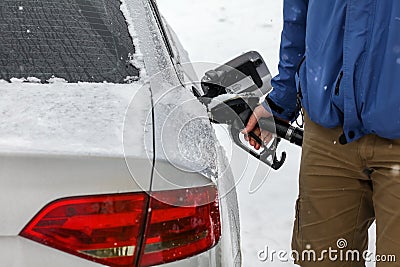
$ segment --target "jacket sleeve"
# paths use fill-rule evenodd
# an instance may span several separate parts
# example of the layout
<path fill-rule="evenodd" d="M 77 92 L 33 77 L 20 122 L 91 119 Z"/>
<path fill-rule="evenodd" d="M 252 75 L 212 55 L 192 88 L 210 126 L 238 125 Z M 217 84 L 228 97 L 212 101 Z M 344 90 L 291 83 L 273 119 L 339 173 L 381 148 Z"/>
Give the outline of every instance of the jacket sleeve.
<path fill-rule="evenodd" d="M 284 21 L 283 32 L 282 30 L 280 49 L 280 59 L 278 68 L 279 74 L 272 79 L 272 86 L 274 88 L 263 103 L 264 107 L 272 112 L 277 117 L 287 120 L 294 120 L 296 115 L 297 93 L 295 77 L 298 65 L 303 57 L 305 52 L 306 21 L 307 17 L 308 0 L 284 0 L 283 17 Z"/>

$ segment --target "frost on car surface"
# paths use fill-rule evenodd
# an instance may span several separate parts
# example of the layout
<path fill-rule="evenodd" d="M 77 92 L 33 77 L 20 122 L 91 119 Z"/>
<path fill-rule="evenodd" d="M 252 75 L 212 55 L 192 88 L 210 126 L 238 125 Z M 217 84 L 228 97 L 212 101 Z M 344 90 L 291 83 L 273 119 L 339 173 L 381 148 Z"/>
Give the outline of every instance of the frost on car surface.
<path fill-rule="evenodd" d="M 186 172 L 199 172 L 213 178 L 217 175 L 216 170 L 216 153 L 213 132 L 207 116 L 206 110 L 187 88 L 183 86 L 177 76 L 175 68 L 172 63 L 170 54 L 164 43 L 163 37 L 154 16 L 150 1 L 142 1 L 138 0 L 130 1 L 123 0 L 121 7 L 129 25 L 134 25 L 139 42 L 140 50 L 143 54 L 148 77 L 147 81 L 151 88 L 155 116 L 154 120 L 155 138 L 156 142 L 155 146 L 156 160 L 165 161 Z M 130 113 L 128 109 L 127 117 L 129 121 Z"/>
<path fill-rule="evenodd" d="M 12 78 L 35 77 L 44 82 L 53 76 L 63 78 L 70 82 L 84 81 L 91 82 L 101 82 L 105 81 L 117 83 L 123 83 L 139 79 L 140 70 L 132 64 L 136 50 L 132 43 L 132 38 L 129 34 L 124 17 L 120 9 L 120 1 L 92 0 L 70 0 L 60 1 L 56 0 L 36 1 L 23 0 L 19 1 L 6 0 L 1 3 L 0 29 L 1 35 L 0 40 L 1 44 L 0 51 L 0 78 L 8 81 Z"/>
<path fill-rule="evenodd" d="M 122 136 L 125 112 L 132 98 L 141 87 L 141 83 L 129 84 L 87 83 L 69 83 L 61 82 L 52 84 L 10 83 L 3 81 L 0 85 L 0 114 L 2 114 L 0 122 L 0 149 L 10 151 L 43 151 L 55 153 L 74 153 L 94 155 L 98 154 L 119 155 L 123 154 Z M 130 131 L 129 146 L 136 148 L 143 147 L 144 143 L 144 131 L 147 126 L 146 121 L 150 106 L 148 90 L 143 90 L 135 99 L 135 119 L 128 123 Z M 144 154 L 143 149 L 133 149 L 128 152 L 137 155 Z M 144 129 L 139 131 L 134 129 Z"/>

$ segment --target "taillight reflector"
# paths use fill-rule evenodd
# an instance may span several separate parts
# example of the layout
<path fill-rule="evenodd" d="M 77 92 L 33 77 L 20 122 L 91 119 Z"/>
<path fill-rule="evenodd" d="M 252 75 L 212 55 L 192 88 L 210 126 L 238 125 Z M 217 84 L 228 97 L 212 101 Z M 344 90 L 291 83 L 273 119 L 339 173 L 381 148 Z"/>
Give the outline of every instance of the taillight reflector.
<path fill-rule="evenodd" d="M 133 194 L 102 195 L 61 199 L 49 204 L 43 209 L 39 213 L 24 229 L 20 235 L 30 239 L 72 254 L 103 264 L 111 266 L 133 266 L 138 250 L 137 246 L 138 240 L 142 235 L 142 229 L 144 222 L 144 211 L 148 196 L 144 193 L 137 193 Z"/>
<path fill-rule="evenodd" d="M 152 193 L 150 201 L 150 216 L 146 231 L 141 257 L 140 266 L 149 266 L 157 264 L 165 263 L 189 257 L 198 254 L 211 248 L 217 243 L 220 237 L 220 231 L 219 208 L 217 194 L 217 189 L 213 186 L 207 186 L 196 188 L 158 192 Z"/>
<path fill-rule="evenodd" d="M 136 266 L 136 262 L 140 267 L 170 262 L 189 257 L 205 251 L 216 245 L 220 237 L 220 223 L 217 190 L 215 186 L 200 187 L 178 190 L 163 191 L 151 193 L 150 197 L 145 193 L 139 193 L 87 196 L 60 199 L 49 204 L 41 210 L 21 232 L 20 235 L 43 244 L 83 258 L 109 266 L 118 267 Z"/>

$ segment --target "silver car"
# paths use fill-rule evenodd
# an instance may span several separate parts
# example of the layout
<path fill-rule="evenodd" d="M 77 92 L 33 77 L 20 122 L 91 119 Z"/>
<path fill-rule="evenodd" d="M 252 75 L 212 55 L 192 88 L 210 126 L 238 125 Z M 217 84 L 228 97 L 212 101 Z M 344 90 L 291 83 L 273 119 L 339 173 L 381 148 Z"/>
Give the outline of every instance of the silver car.
<path fill-rule="evenodd" d="M 191 66 L 181 64 L 189 60 L 175 35 L 160 15 L 154 0 L 123 0 L 119 1 L 97 0 L 5 0 L 0 3 L 0 129 L 0 261 L 0 267 L 127 266 L 239 266 L 241 262 L 240 253 L 238 208 L 233 178 L 223 151 L 218 144 L 204 108 L 192 94 L 197 85 L 191 83 Z"/>

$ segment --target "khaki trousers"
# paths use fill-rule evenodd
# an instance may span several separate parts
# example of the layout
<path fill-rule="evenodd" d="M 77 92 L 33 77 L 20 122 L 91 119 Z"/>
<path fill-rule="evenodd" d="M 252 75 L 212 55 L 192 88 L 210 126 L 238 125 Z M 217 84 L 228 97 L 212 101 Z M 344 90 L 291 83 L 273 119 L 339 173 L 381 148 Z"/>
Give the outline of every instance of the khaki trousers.
<path fill-rule="evenodd" d="M 303 149 L 299 182 L 299 197 L 296 204 L 296 217 L 293 234 L 292 246 L 296 263 L 304 267 L 313 266 L 365 266 L 364 258 L 370 261 L 375 261 L 377 266 L 400 266 L 400 139 L 390 140 L 371 135 L 365 136 L 359 140 L 345 145 L 339 144 L 338 139 L 342 132 L 342 128 L 328 129 L 324 128 L 312 122 L 306 117 Z M 368 239 L 368 229 L 375 219 L 377 227 L 377 249 L 376 256 L 367 251 Z"/>

